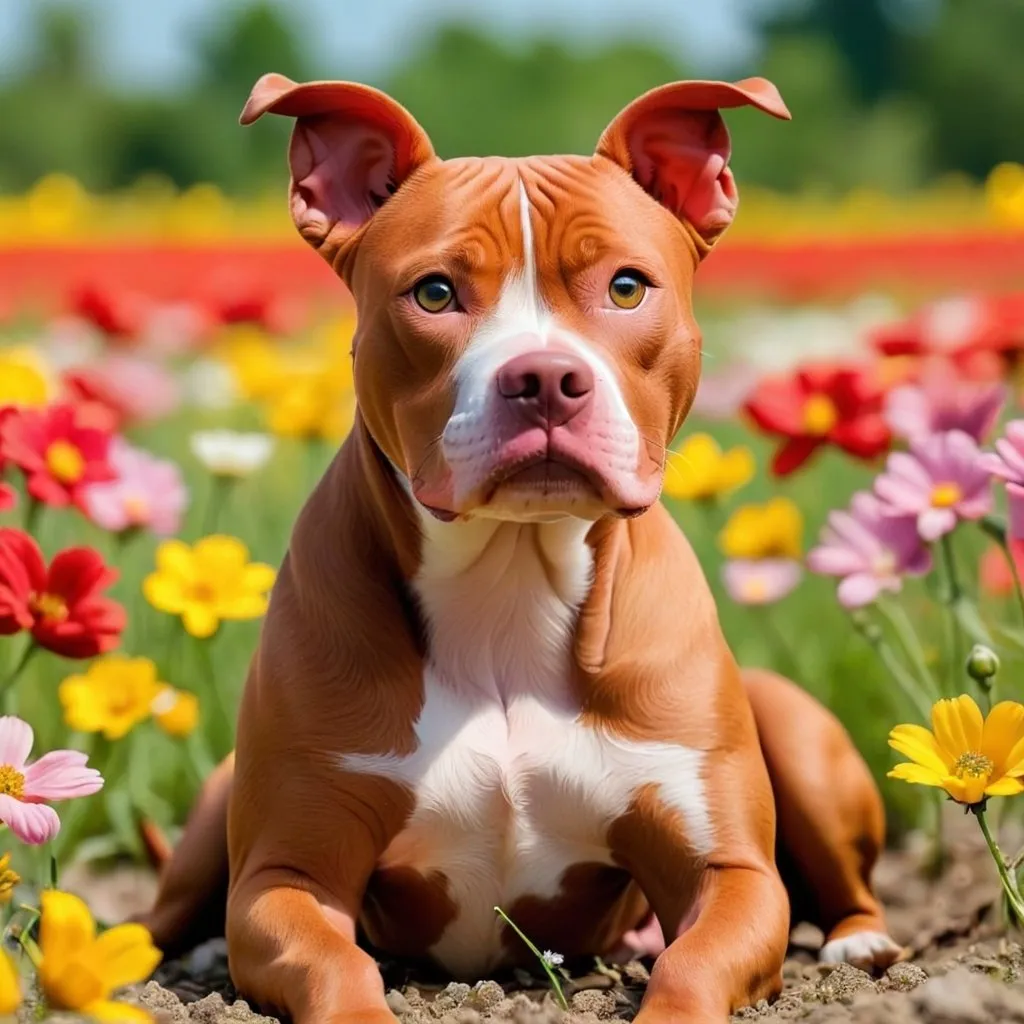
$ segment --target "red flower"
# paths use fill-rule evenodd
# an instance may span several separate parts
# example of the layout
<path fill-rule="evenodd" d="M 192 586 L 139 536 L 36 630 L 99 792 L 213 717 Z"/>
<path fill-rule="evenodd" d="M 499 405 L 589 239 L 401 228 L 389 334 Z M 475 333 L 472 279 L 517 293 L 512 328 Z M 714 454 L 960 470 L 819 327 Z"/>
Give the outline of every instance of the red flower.
<path fill-rule="evenodd" d="M 1024 296 L 1017 294 L 1003 296 L 948 298 L 924 305 L 904 320 L 878 328 L 872 333 L 871 342 L 880 355 L 892 358 L 918 360 L 938 359 L 950 362 L 962 376 L 978 380 L 994 380 L 1004 376 L 1007 361 L 1014 359 L 1024 347 Z"/>
<path fill-rule="evenodd" d="M 796 471 L 821 445 L 832 444 L 859 458 L 870 459 L 888 450 L 891 434 L 882 416 L 883 390 L 876 379 L 864 370 L 850 367 L 815 366 L 805 368 L 786 378 L 769 378 L 761 381 L 745 404 L 745 410 L 762 430 L 786 439 L 773 459 L 772 472 L 781 477 Z"/>
<path fill-rule="evenodd" d="M 60 404 L 41 409 L 20 409 L 0 420 L 0 459 L 6 459 L 22 470 L 27 478 L 27 490 L 32 497 L 47 504 L 62 507 L 72 503 L 80 507 L 83 488 L 89 484 L 113 479 L 116 474 L 107 460 L 111 437 L 110 432 L 84 425 L 74 406 Z"/>
<path fill-rule="evenodd" d="M 11 635 L 28 629 L 39 646 L 69 658 L 90 658 L 116 648 L 126 623 L 124 607 L 99 593 L 117 579 L 117 572 L 106 566 L 98 552 L 88 547 L 70 548 L 58 553 L 47 570 L 41 551 L 32 537 L 20 530 L 0 528 L 0 635 Z"/>

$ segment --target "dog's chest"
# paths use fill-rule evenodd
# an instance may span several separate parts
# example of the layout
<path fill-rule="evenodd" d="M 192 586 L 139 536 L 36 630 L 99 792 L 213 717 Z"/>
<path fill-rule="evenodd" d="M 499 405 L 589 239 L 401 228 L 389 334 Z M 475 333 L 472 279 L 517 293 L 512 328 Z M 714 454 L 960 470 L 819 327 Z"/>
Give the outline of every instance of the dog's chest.
<path fill-rule="evenodd" d="M 485 568 L 482 578 L 445 579 L 421 590 L 430 628 L 430 652 L 424 671 L 424 702 L 414 730 L 417 744 L 413 754 L 347 757 L 346 768 L 383 775 L 411 789 L 415 799 L 412 815 L 384 853 L 379 866 L 411 868 L 426 877 L 441 876 L 457 913 L 429 952 L 446 968 L 464 975 L 489 969 L 502 957 L 501 928 L 493 907 L 511 908 L 520 897 L 558 898 L 566 870 L 576 864 L 613 864 L 607 838 L 610 825 L 626 811 L 640 786 L 661 784 L 663 798 L 694 819 L 699 833 L 706 818 L 698 752 L 675 744 L 630 741 L 582 720 L 571 652 L 576 612 L 589 580 L 589 561 L 577 581 L 560 579 L 535 558 L 508 558 Z"/>

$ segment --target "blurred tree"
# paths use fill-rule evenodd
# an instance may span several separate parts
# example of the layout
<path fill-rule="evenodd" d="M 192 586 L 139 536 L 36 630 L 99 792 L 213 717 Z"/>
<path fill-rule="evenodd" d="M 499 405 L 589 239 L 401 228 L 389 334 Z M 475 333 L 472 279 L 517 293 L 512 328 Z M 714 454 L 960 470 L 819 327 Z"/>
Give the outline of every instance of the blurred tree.
<path fill-rule="evenodd" d="M 620 43 L 590 54 L 573 51 L 557 40 L 539 39 L 515 49 L 473 28 L 452 25 L 440 30 L 382 85 L 397 99 L 407 105 L 431 136 L 439 153 L 445 156 L 476 154 L 518 155 L 556 152 L 591 153 L 601 132 L 617 111 L 644 90 L 685 75 L 685 70 L 656 48 L 638 43 Z"/>
<path fill-rule="evenodd" d="M 1019 0 L 946 0 L 932 30 L 911 40 L 907 47 L 908 89 L 929 107 L 931 115 L 931 155 L 934 166 L 942 170 L 961 169 L 980 177 L 998 162 L 1009 160 L 1024 162 L 1024 93 L 1024 4 Z"/>

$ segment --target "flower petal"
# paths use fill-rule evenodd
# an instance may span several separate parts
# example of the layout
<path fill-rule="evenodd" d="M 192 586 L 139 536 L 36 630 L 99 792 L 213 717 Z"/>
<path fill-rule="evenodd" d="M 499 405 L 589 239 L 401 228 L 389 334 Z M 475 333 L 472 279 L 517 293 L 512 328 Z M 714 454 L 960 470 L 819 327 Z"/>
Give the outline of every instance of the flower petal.
<path fill-rule="evenodd" d="M 151 1014 L 143 1008 L 119 1001 L 109 1000 L 95 1000 L 81 1008 L 83 1014 L 92 1020 L 108 1024 L 152 1024 L 153 1018 Z"/>
<path fill-rule="evenodd" d="M 33 845 L 37 845 L 50 841 L 60 830 L 60 821 L 56 812 L 48 805 L 23 802 L 3 793 L 0 797 L 0 818 L 21 841 Z"/>
<path fill-rule="evenodd" d="M 146 980 L 161 960 L 161 952 L 154 946 L 150 932 L 140 924 L 121 924 L 110 929 L 99 936 L 94 945 L 98 966 L 108 990 L 114 990 Z"/>
<path fill-rule="evenodd" d="M 91 914 L 85 902 L 75 895 L 57 890 L 44 889 L 40 896 L 41 915 L 40 924 L 40 946 L 44 964 L 63 965 L 76 954 L 90 945 L 95 935 L 95 925 Z"/>
<path fill-rule="evenodd" d="M 915 784 L 920 784 L 933 787 L 945 787 L 945 777 L 934 772 L 924 766 L 912 763 L 898 763 L 887 773 L 887 777 Z"/>
<path fill-rule="evenodd" d="M 932 708 L 932 725 L 934 734 L 940 748 L 951 763 L 965 753 L 974 751 L 980 753 L 984 721 L 978 706 L 970 696 L 962 695 L 956 698 L 939 700 Z"/>
<path fill-rule="evenodd" d="M 1002 775 L 1008 766 L 1008 759 L 1017 743 L 1024 739 L 1024 706 L 1015 701 L 1002 701 L 993 707 L 984 723 L 980 752 L 992 760 L 994 767 L 993 775 Z"/>
<path fill-rule="evenodd" d="M 1003 777 L 988 785 L 985 789 L 985 795 L 990 796 L 1014 796 L 1024 792 L 1024 781 L 1018 778 Z"/>
<path fill-rule="evenodd" d="M 874 602 L 882 588 L 882 581 L 875 575 L 865 572 L 858 572 L 850 575 L 841 581 L 837 589 L 837 597 L 841 605 L 845 608 L 858 608 L 863 607 Z"/>
<path fill-rule="evenodd" d="M 8 765 L 19 771 L 22 770 L 32 747 L 34 737 L 32 728 L 27 722 L 15 716 L 1 716 L 0 721 L 0 765 Z"/>
<path fill-rule="evenodd" d="M 891 747 L 906 756 L 919 765 L 941 775 L 947 774 L 952 767 L 953 762 L 944 756 L 933 734 L 923 727 L 915 724 L 896 725 L 889 734 L 888 742 Z"/>
<path fill-rule="evenodd" d="M 86 766 L 87 755 L 78 751 L 66 750 L 56 750 L 48 753 L 27 768 L 25 772 L 25 799 L 30 800 L 41 800 L 52 801 L 92 795 L 103 787 L 104 781 L 98 770 Z"/>
<path fill-rule="evenodd" d="M 217 630 L 219 621 L 217 616 L 208 605 L 190 601 L 185 604 L 182 613 L 182 622 L 187 632 L 195 638 L 206 638 L 213 635 Z"/>

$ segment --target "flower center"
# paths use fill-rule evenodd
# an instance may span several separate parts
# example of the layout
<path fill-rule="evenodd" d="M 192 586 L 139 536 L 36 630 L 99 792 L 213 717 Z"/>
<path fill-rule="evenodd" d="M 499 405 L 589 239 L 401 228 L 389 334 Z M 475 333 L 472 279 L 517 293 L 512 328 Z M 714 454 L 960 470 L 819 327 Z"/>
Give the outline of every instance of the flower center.
<path fill-rule="evenodd" d="M 129 495 L 124 500 L 124 509 L 130 521 L 135 524 L 141 524 L 145 523 L 149 516 L 149 505 L 145 498 L 138 495 Z"/>
<path fill-rule="evenodd" d="M 954 764 L 952 773 L 956 777 L 961 779 L 965 777 L 974 778 L 980 778 L 990 775 L 995 767 L 992 760 L 983 754 L 975 752 L 968 752 L 961 755 Z"/>
<path fill-rule="evenodd" d="M 53 476 L 63 484 L 76 484 L 83 477 L 85 466 L 85 460 L 78 448 L 65 440 L 56 440 L 48 446 L 45 457 L 47 467 Z"/>
<path fill-rule="evenodd" d="M 963 492 L 958 484 L 951 481 L 937 483 L 932 489 L 931 498 L 932 506 L 938 508 L 948 508 L 957 504 L 963 498 Z"/>
<path fill-rule="evenodd" d="M 25 776 L 11 765 L 0 765 L 0 794 L 10 796 L 17 800 L 22 800 L 24 793 Z"/>
<path fill-rule="evenodd" d="M 883 549 L 874 558 L 872 564 L 872 570 L 874 575 L 879 578 L 888 578 L 895 575 L 897 567 L 897 559 L 891 550 L 887 549 Z"/>
<path fill-rule="evenodd" d="M 192 596 L 194 600 L 201 603 L 208 604 L 213 603 L 216 595 L 214 587 L 209 583 L 201 581 L 192 584 Z"/>
<path fill-rule="evenodd" d="M 804 428 L 808 434 L 818 436 L 826 435 L 835 425 L 838 419 L 838 414 L 835 404 L 826 394 L 815 394 L 808 397 L 803 407 L 803 420 Z"/>
<path fill-rule="evenodd" d="M 29 602 L 30 609 L 37 615 L 50 622 L 64 622 L 68 617 L 68 608 L 65 600 L 61 596 L 44 592 L 39 594 L 32 595 Z"/>
<path fill-rule="evenodd" d="M 756 603 L 764 601 L 768 596 L 768 588 L 763 578 L 755 576 L 748 579 L 744 584 L 742 589 L 745 600 L 752 603 Z"/>

